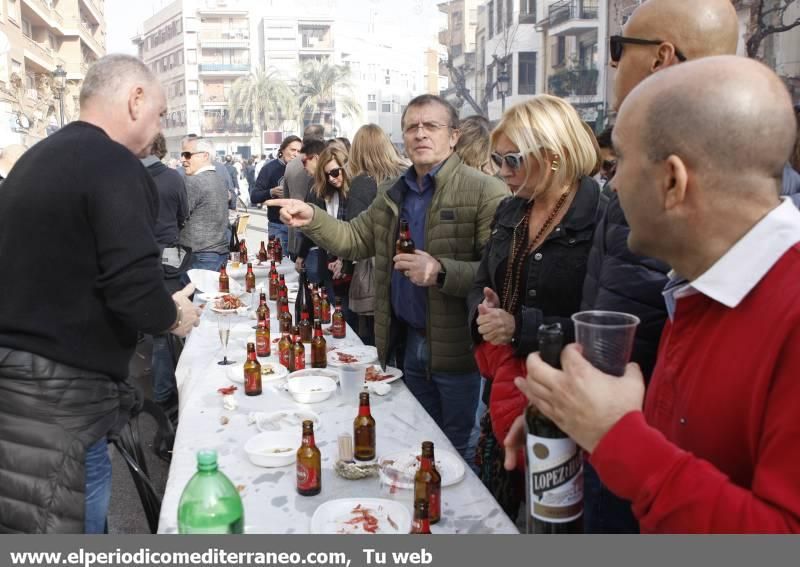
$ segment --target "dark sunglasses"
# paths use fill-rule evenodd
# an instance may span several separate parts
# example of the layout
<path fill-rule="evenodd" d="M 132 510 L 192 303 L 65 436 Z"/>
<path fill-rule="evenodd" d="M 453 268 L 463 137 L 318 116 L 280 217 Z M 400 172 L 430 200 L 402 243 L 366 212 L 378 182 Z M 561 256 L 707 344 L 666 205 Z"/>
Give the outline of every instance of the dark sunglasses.
<path fill-rule="evenodd" d="M 619 62 L 622 56 L 623 50 L 625 44 L 644 45 L 659 45 L 666 42 L 662 40 L 650 40 L 637 38 L 627 37 L 619 35 L 614 35 L 609 38 L 609 46 L 610 58 L 612 62 L 617 63 Z M 679 61 L 683 62 L 687 60 L 687 59 L 677 47 L 673 45 L 675 49 L 675 54 Z"/>
<path fill-rule="evenodd" d="M 180 154 L 181 158 L 185 159 L 186 160 L 190 160 L 192 156 L 199 154 L 206 153 L 208 152 L 191 152 L 185 151 L 187 152 L 183 152 Z"/>
<path fill-rule="evenodd" d="M 338 178 L 340 176 L 342 169 L 340 168 L 335 168 L 325 173 L 326 177 L 334 178 Z"/>
<path fill-rule="evenodd" d="M 494 152 L 490 155 L 492 162 L 499 168 L 501 168 L 504 161 L 508 167 L 513 170 L 517 170 L 522 167 L 524 159 L 524 154 L 520 153 L 510 153 L 503 155 Z"/>

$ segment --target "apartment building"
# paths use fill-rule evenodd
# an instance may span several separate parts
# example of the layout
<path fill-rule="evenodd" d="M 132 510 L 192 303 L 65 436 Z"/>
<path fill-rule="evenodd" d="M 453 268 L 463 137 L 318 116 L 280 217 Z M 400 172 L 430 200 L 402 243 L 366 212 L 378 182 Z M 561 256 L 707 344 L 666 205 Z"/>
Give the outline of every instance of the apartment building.
<path fill-rule="evenodd" d="M 449 65 L 445 63 L 445 73 L 450 79 L 448 88 L 439 93 L 458 109 L 462 118 L 476 113 L 477 110 L 465 101 L 464 90 L 468 90 L 474 101 L 476 96 L 477 58 L 476 47 L 478 39 L 478 0 L 451 0 L 438 5 L 439 9 L 445 17 L 445 27 L 439 33 L 439 42 L 445 47 L 446 55 Z M 462 76 L 464 81 L 463 86 L 458 84 Z M 450 68 L 454 69 L 451 74 Z"/>
<path fill-rule="evenodd" d="M 65 123 L 77 118 L 79 111 L 78 96 L 83 79 L 91 63 L 106 53 L 106 29 L 104 11 L 104 0 L 0 0 L 0 144 L 19 143 L 32 144 Z M 59 81 L 55 78 L 57 70 L 66 74 Z"/>
<path fill-rule="evenodd" d="M 168 111 L 162 126 L 170 153 L 176 156 L 180 151 L 181 139 L 189 132 L 210 138 L 214 141 L 218 155 L 237 154 L 248 157 L 257 140 L 254 136 L 252 120 L 249 116 L 229 116 L 228 99 L 232 83 L 251 72 L 252 35 L 249 3 L 229 0 L 177 0 L 164 8 L 144 22 L 142 31 L 134 40 L 138 47 L 139 55 L 161 81 L 167 94 Z"/>

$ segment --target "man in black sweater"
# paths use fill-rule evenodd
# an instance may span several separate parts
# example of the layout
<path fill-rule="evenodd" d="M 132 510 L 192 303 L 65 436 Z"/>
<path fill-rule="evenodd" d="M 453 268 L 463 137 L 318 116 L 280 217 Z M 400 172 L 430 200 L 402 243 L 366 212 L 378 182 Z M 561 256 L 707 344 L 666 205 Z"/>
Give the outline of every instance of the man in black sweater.
<path fill-rule="evenodd" d="M 167 107 L 163 90 L 147 67 L 133 56 L 111 55 L 98 60 L 88 71 L 80 93 L 81 118 L 35 145 L 20 160 L 5 182 L 0 207 L 0 262 L 5 274 L 0 280 L 0 431 L 0 532 L 103 532 L 110 493 L 110 465 L 105 437 L 125 423 L 135 397 L 126 381 L 128 363 L 136 345 L 137 331 L 159 333 L 167 330 L 184 337 L 198 321 L 199 311 L 188 301 L 191 286 L 170 296 L 163 283 L 160 252 L 152 231 L 159 211 L 156 187 L 137 157 L 145 155 L 160 128 L 160 118 Z M 59 172 L 54 191 L 53 172 Z"/>

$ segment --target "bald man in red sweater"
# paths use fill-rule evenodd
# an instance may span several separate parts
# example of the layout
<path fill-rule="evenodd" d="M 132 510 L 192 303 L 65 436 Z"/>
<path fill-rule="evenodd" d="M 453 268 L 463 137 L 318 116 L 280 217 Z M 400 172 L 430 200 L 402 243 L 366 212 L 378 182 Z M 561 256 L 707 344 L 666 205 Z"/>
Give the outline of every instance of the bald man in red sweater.
<path fill-rule="evenodd" d="M 622 378 L 609 377 L 587 363 L 574 344 L 562 352 L 563 372 L 546 365 L 535 353 L 528 358 L 528 376 L 515 382 L 534 404 L 591 455 L 590 461 L 603 481 L 615 494 L 630 501 L 644 533 L 797 533 L 800 526 L 800 360 L 800 214 L 790 201 L 779 198 L 782 169 L 795 141 L 791 100 L 778 76 L 758 62 L 725 55 L 686 63 L 650 76 L 632 91 L 621 107 L 613 138 L 618 161 L 615 183 L 630 228 L 629 247 L 637 253 L 662 259 L 674 268 L 664 294 L 669 317 L 662 336 L 656 367 L 645 399 L 641 371 L 632 363 Z M 507 449 L 517 448 L 522 424 L 517 422 L 506 441 Z M 506 466 L 513 466 L 517 452 L 509 449 Z"/>

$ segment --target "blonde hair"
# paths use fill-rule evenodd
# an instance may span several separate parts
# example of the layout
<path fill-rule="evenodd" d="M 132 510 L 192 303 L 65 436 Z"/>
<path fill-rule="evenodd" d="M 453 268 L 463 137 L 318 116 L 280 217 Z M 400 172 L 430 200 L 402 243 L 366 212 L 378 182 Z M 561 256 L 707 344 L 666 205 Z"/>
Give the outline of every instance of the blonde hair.
<path fill-rule="evenodd" d="M 380 127 L 374 124 L 367 124 L 358 129 L 352 141 L 348 171 L 351 178 L 361 175 L 367 175 L 373 178 L 379 184 L 386 180 L 400 175 L 409 165 L 400 157 L 388 136 Z"/>
<path fill-rule="evenodd" d="M 534 160 L 538 165 L 543 178 L 537 184 L 543 186 L 544 180 L 549 178 L 549 184 L 542 191 L 571 185 L 583 176 L 589 176 L 597 164 L 598 156 L 591 133 L 584 126 L 574 107 L 562 99 L 549 95 L 541 94 L 512 107 L 507 111 L 491 135 L 492 147 L 496 146 L 499 137 L 502 133 L 517 147 L 527 161 Z M 557 160 L 559 164 L 557 171 L 552 171 L 551 167 Z M 548 178 L 547 173 L 553 173 Z"/>
<path fill-rule="evenodd" d="M 491 159 L 490 133 L 491 129 L 489 121 L 482 116 L 474 115 L 462 119 L 459 126 L 460 135 L 455 150 L 465 164 L 490 175 L 494 175 L 494 168 Z"/>
<path fill-rule="evenodd" d="M 349 176 L 345 167 L 348 161 L 347 153 L 343 150 L 340 144 L 331 144 L 323 150 L 319 156 L 315 173 L 315 181 L 313 190 L 317 197 L 321 199 L 325 198 L 328 192 L 328 184 L 327 177 L 325 173 L 325 166 L 331 161 L 335 161 L 341 169 L 342 182 L 342 187 L 338 189 L 342 198 L 347 198 L 349 192 L 350 180 Z"/>

